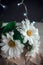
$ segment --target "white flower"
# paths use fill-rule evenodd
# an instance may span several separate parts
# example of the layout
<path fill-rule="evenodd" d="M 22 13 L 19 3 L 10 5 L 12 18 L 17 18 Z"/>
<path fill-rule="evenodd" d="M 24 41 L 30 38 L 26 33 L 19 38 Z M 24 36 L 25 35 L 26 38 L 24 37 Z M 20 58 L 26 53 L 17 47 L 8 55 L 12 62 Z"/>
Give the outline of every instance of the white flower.
<path fill-rule="evenodd" d="M 40 37 L 39 36 L 38 29 L 36 27 L 35 29 L 34 22 L 33 23 L 29 23 L 31 22 L 27 19 L 24 20 L 26 21 L 23 20 L 20 26 L 17 27 L 17 29 L 22 35 L 24 39 L 23 41 L 25 44 L 28 40 L 31 45 L 36 43 L 33 42 L 36 42 L 38 40 L 39 40 Z M 35 40 L 36 41 L 34 41 L 34 40 Z"/>
<path fill-rule="evenodd" d="M 10 32 L 6 34 L 7 36 L 2 35 L 2 40 L 4 44 L 1 49 L 6 55 L 7 58 L 13 58 L 11 57 L 17 58 L 15 57 L 21 56 L 19 55 L 23 52 L 23 48 L 24 46 L 25 45 L 21 44 L 20 40 L 13 40 L 13 36 L 12 38 L 13 32 L 10 33 Z M 11 35 L 11 33 L 12 33 L 12 34 Z"/>
<path fill-rule="evenodd" d="M 4 23 L 3 22 L 2 27 L 7 25 L 9 23 Z"/>
<path fill-rule="evenodd" d="M 32 49 L 30 50 L 32 51 L 28 51 L 25 56 L 30 56 L 34 58 L 37 56 L 35 55 L 39 53 L 40 42 L 37 42 L 37 45 L 36 43 L 34 44 Z M 39 43 L 39 44 L 38 45 L 38 43 Z"/>

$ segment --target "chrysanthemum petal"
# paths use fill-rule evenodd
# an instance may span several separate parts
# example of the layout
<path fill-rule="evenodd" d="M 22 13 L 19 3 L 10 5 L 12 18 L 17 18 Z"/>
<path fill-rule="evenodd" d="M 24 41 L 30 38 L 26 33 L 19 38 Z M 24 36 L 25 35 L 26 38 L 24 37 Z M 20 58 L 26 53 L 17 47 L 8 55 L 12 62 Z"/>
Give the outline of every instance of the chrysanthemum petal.
<path fill-rule="evenodd" d="M 2 47 L 1 50 L 5 52 L 6 53 L 8 51 L 9 47 L 10 46 L 6 45 Z"/>
<path fill-rule="evenodd" d="M 13 57 L 14 56 L 13 52 L 14 52 L 12 48 L 10 48 L 9 51 L 9 56 Z"/>

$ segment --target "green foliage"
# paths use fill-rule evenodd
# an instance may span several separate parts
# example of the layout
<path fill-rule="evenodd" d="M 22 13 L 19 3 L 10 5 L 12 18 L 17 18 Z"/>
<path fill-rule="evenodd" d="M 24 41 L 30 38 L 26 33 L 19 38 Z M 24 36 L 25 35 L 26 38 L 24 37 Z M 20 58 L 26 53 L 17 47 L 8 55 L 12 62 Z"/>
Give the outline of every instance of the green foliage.
<path fill-rule="evenodd" d="M 15 40 L 20 40 L 23 45 L 23 38 L 22 38 L 20 33 L 16 30 L 14 30 L 14 34 L 15 33 L 13 37 Z"/>
<path fill-rule="evenodd" d="M 27 43 L 24 44 L 23 41 L 23 39 L 19 31 L 17 31 L 16 26 L 16 22 L 15 21 L 13 22 L 9 22 L 6 26 L 2 27 L 2 30 L 0 30 L 0 38 L 2 33 L 3 34 L 6 35 L 7 32 L 10 33 L 8 32 L 13 30 L 14 32 L 13 39 L 16 40 L 20 40 L 22 44 L 23 44 L 27 47 L 25 48 L 28 48 L 30 52 L 33 46 L 28 43 L 28 40 Z M 2 22 L 0 22 L 0 29 L 2 25 Z"/>
<path fill-rule="evenodd" d="M 30 52 L 32 50 L 33 46 L 29 44 L 28 47 Z"/>
<path fill-rule="evenodd" d="M 3 33 L 4 33 L 14 30 L 16 27 L 16 22 L 10 22 L 5 26 L 3 28 Z"/>
<path fill-rule="evenodd" d="M 33 47 L 33 46 L 29 44 L 29 42 L 28 40 L 25 44 L 25 46 L 30 52 L 31 50 Z"/>
<path fill-rule="evenodd" d="M 2 33 L 5 35 L 5 33 L 6 33 L 13 30 L 14 31 L 14 35 L 13 36 L 14 40 L 20 40 L 23 45 L 23 38 L 22 38 L 20 33 L 17 31 L 16 26 L 16 22 L 10 22 L 5 26 L 4 25 L 3 29 Z"/>

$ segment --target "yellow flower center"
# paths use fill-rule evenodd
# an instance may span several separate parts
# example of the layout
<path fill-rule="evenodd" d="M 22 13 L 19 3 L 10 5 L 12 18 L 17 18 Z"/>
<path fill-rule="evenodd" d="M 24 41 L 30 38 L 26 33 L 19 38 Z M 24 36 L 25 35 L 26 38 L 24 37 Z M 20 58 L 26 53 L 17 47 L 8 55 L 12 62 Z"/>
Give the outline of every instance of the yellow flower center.
<path fill-rule="evenodd" d="M 32 30 L 27 30 L 27 34 L 28 36 L 32 36 Z"/>
<path fill-rule="evenodd" d="M 14 47 L 16 46 L 14 41 L 10 40 L 8 43 L 9 46 L 13 48 Z"/>

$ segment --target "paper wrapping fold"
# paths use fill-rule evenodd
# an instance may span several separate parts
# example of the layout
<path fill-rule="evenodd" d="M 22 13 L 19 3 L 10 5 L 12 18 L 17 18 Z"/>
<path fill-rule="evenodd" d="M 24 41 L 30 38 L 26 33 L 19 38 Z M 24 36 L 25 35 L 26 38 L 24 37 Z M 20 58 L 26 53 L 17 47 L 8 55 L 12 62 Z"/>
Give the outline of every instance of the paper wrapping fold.
<path fill-rule="evenodd" d="M 29 64 L 33 65 L 32 64 L 40 65 L 42 57 L 40 53 L 35 55 L 37 56 L 35 58 L 25 57 L 25 54 L 27 50 L 25 49 L 24 53 L 22 54 L 20 55 L 22 56 L 15 58 L 17 59 L 12 58 L 14 59 L 8 59 L 10 60 L 6 59 L 7 62 L 15 64 L 14 63 L 17 65 L 31 65 Z M 28 58 L 28 59 L 27 60 L 27 58 Z"/>

